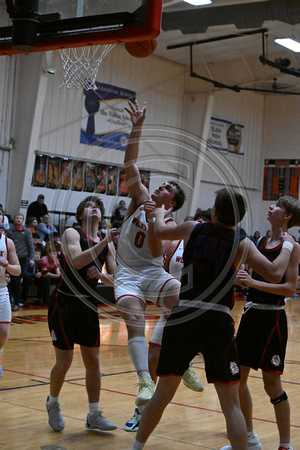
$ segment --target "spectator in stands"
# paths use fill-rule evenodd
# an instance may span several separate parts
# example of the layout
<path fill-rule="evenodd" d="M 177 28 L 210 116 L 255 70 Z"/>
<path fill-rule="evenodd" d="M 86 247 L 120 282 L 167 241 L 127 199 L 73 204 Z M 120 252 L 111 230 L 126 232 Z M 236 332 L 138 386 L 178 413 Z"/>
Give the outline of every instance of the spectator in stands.
<path fill-rule="evenodd" d="M 210 221 L 212 219 L 211 216 L 211 208 L 207 209 L 208 210 L 203 210 L 199 208 L 198 208 L 193 219 L 203 223 L 204 222 Z"/>
<path fill-rule="evenodd" d="M 41 300 L 43 293 L 42 284 L 43 282 L 42 277 L 42 273 L 39 268 L 40 259 L 41 257 L 41 253 L 40 249 L 36 248 L 35 251 L 35 264 L 30 266 L 30 258 L 27 258 L 23 273 L 23 280 L 22 293 L 23 307 L 29 306 L 27 303 L 28 296 L 30 288 L 34 285 L 37 286 L 37 293 L 36 297 Z M 35 302 L 35 304 L 41 304 L 39 299 L 38 303 Z"/>
<path fill-rule="evenodd" d="M 44 251 L 45 254 L 47 255 L 50 251 L 51 250 L 57 253 L 57 257 L 60 262 L 61 250 L 61 239 L 58 232 L 55 232 L 45 246 Z"/>
<path fill-rule="evenodd" d="M 41 258 L 39 264 L 39 268 L 42 274 L 41 291 L 41 295 L 42 303 L 45 307 L 49 305 L 50 295 L 50 286 L 57 285 L 60 277 L 59 262 L 57 258 L 57 253 L 50 248 L 47 255 Z"/>
<path fill-rule="evenodd" d="M 257 247 L 257 243 L 260 237 L 260 233 L 259 231 L 255 231 L 254 236 L 253 234 L 252 240 Z"/>
<path fill-rule="evenodd" d="M 42 216 L 46 214 L 48 214 L 48 209 L 45 203 L 44 204 L 45 198 L 43 194 L 39 194 L 36 201 L 32 202 L 29 206 L 27 212 L 26 220 L 26 224 L 29 224 L 32 218 L 35 217 L 38 221 L 39 222 Z"/>
<path fill-rule="evenodd" d="M 111 219 L 112 225 L 113 223 L 113 228 L 117 228 L 117 229 L 121 227 L 123 221 L 127 210 L 125 201 L 123 200 L 122 199 L 119 203 L 119 205 L 115 210 L 113 215 Z"/>
<path fill-rule="evenodd" d="M 28 229 L 33 233 L 38 233 L 38 222 L 37 218 L 33 217 L 28 226 Z"/>
<path fill-rule="evenodd" d="M 193 216 L 186 216 L 184 220 L 184 222 L 191 221 L 193 221 L 193 219 L 194 221 Z"/>
<path fill-rule="evenodd" d="M 10 283 L 11 293 L 14 299 L 14 304 L 12 307 L 12 311 L 18 311 L 20 302 L 22 289 L 22 284 L 23 272 L 28 256 L 30 259 L 30 265 L 34 266 L 34 261 L 35 257 L 33 240 L 31 231 L 23 225 L 24 219 L 23 214 L 19 213 L 14 216 L 14 225 L 6 231 L 7 236 L 12 239 L 15 245 L 16 251 L 19 261 L 21 268 L 21 273 L 19 276 L 15 276 L 11 275 L 11 281 Z"/>
<path fill-rule="evenodd" d="M 50 236 L 57 232 L 57 230 L 50 222 L 50 215 L 47 213 L 42 216 L 42 219 L 38 226 L 38 229 L 39 235 L 42 241 L 47 242 L 49 241 Z"/>
<path fill-rule="evenodd" d="M 0 204 L 0 212 L 2 212 L 3 216 L 3 220 L 2 227 L 6 230 L 10 228 L 9 218 L 4 214 L 4 212 L 2 204 Z"/>
<path fill-rule="evenodd" d="M 32 233 L 33 242 L 34 246 L 34 248 L 40 250 L 41 255 L 44 256 L 45 243 L 41 240 L 39 234 L 37 233 Z"/>

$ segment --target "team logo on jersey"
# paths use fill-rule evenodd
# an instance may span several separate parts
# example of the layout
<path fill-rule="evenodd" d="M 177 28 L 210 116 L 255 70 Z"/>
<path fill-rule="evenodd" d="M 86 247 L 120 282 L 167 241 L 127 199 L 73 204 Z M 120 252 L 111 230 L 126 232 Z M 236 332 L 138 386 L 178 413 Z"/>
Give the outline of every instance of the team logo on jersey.
<path fill-rule="evenodd" d="M 55 334 L 54 330 L 51 330 L 51 337 L 52 341 L 57 341 L 57 338 Z"/>
<path fill-rule="evenodd" d="M 235 375 L 239 373 L 239 367 L 237 363 L 235 362 L 230 362 L 229 367 L 229 369 L 232 375 Z"/>
<path fill-rule="evenodd" d="M 144 230 L 147 230 L 147 226 L 145 224 L 138 220 L 138 218 L 134 217 L 132 220 L 132 224 Z"/>
<path fill-rule="evenodd" d="M 281 360 L 279 355 L 273 355 L 272 360 L 271 358 L 271 363 L 275 366 L 279 366 L 281 364 Z"/>

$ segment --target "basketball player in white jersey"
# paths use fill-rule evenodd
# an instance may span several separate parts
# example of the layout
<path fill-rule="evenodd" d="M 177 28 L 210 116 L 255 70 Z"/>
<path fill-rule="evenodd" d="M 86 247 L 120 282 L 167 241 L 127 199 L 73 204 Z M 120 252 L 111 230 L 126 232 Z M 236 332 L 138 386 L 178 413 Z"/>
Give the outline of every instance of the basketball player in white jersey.
<path fill-rule="evenodd" d="M 18 258 L 16 254 L 15 246 L 13 241 L 7 237 L 4 233 L 0 233 L 0 361 L 1 363 L 3 349 L 8 339 L 11 322 L 11 307 L 6 278 L 6 273 L 16 276 L 20 275 L 21 269 Z M 4 220 L 3 213 L 0 211 L 0 225 L 2 225 Z M 3 377 L 3 370 L 0 364 L 0 377 Z"/>
<path fill-rule="evenodd" d="M 167 251 L 170 241 L 161 241 L 153 236 L 154 220 L 149 218 L 148 211 L 153 211 L 154 206 L 165 205 L 166 209 L 172 207 L 174 212 L 180 208 L 184 202 L 185 196 L 178 184 L 172 181 L 163 184 L 156 189 L 150 198 L 147 188 L 142 184 L 139 170 L 136 164 L 139 151 L 139 143 L 143 125 L 146 115 L 146 104 L 141 109 L 136 101 L 134 105 L 129 101 L 129 109 L 125 109 L 131 115 L 132 128 L 125 154 L 124 162 L 126 181 L 131 200 L 122 227 L 118 242 L 117 261 L 117 268 L 114 273 L 114 284 L 116 304 L 126 324 L 128 335 L 128 350 L 139 379 L 139 392 L 135 402 L 137 406 L 143 405 L 153 396 L 155 385 L 150 376 L 148 364 L 148 348 L 145 336 L 145 316 L 146 300 L 151 300 L 155 305 L 171 308 L 178 303 L 178 295 L 181 283 L 163 269 L 163 256 Z M 166 222 L 168 226 L 175 226 L 175 222 L 171 219 Z"/>

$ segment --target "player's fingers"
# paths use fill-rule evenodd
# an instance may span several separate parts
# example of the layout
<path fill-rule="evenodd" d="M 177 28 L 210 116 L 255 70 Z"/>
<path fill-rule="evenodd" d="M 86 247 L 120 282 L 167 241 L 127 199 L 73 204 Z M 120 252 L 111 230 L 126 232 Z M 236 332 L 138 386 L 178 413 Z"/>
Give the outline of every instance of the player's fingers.
<path fill-rule="evenodd" d="M 124 108 L 126 112 L 127 112 L 131 115 L 132 115 L 132 111 L 131 111 L 127 108 L 126 107 Z"/>

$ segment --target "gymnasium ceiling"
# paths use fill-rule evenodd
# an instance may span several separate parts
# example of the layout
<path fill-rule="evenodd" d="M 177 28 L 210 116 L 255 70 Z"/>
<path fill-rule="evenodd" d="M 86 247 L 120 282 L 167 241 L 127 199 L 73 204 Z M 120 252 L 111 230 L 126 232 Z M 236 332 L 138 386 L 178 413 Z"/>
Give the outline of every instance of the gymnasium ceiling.
<path fill-rule="evenodd" d="M 300 0 L 271 0 L 267 1 L 257 0 L 212 0 L 212 4 L 208 6 L 197 7 L 190 5 L 182 0 L 163 0 L 162 30 L 158 40 L 158 44 L 155 55 L 161 58 L 190 68 L 190 46 L 181 46 L 198 41 L 218 39 L 214 41 L 193 45 L 192 50 L 192 59 L 195 72 L 201 67 L 201 76 L 222 80 L 222 73 L 226 64 L 235 65 L 242 73 L 240 79 L 237 73 L 232 81 L 226 80 L 228 84 L 259 85 L 263 87 L 263 83 L 268 83 L 272 90 L 300 90 L 300 78 L 290 74 L 283 73 L 276 68 L 266 65 L 259 61 L 260 55 L 264 54 L 267 59 L 273 62 L 279 58 L 291 60 L 288 69 L 300 70 L 300 53 L 295 53 L 280 46 L 273 41 L 277 37 L 294 37 L 300 41 Z M 40 0 L 40 7 L 59 11 L 62 5 L 74 5 L 75 1 L 71 2 L 58 0 Z M 6 0 L 0 0 L 0 26 L 6 26 L 10 24 L 7 12 Z M 252 32 L 260 29 L 266 29 L 264 40 L 261 33 L 254 34 L 228 39 L 227 36 Z M 100 0 L 79 0 L 89 7 L 92 15 L 94 5 Z M 126 2 L 133 5 L 136 0 L 122 0 L 122 6 Z M 114 0 L 104 0 L 108 4 Z M 168 48 L 177 45 L 182 47 L 174 48 Z M 263 51 L 262 40 L 266 46 Z M 222 66 L 223 70 L 217 70 Z"/>

